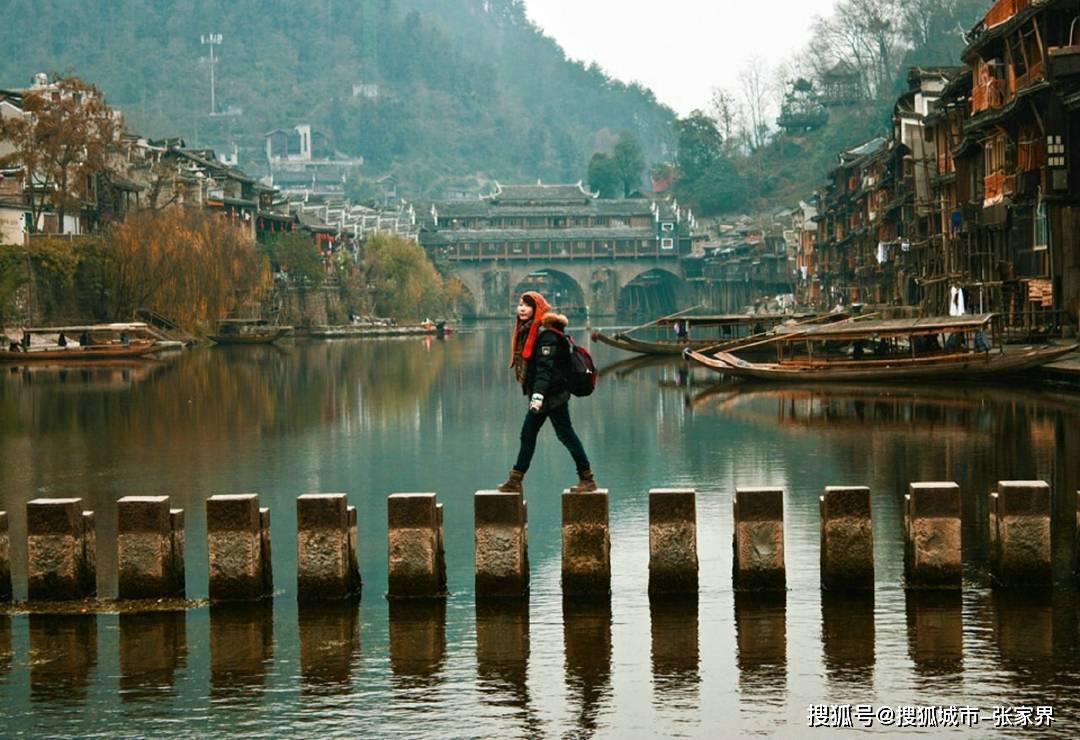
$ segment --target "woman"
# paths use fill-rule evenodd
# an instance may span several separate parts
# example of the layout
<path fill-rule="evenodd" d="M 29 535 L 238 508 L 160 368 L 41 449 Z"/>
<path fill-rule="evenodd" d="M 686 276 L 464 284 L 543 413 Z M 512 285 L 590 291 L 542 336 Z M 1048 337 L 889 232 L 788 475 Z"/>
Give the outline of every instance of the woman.
<path fill-rule="evenodd" d="M 530 291 L 523 294 L 517 307 L 517 320 L 512 339 L 512 367 L 525 395 L 529 397 L 528 411 L 521 429 L 519 454 L 507 480 L 497 488 L 503 492 L 523 492 L 522 482 L 534 454 L 537 436 L 545 421 L 550 418 L 558 438 L 571 454 L 578 472 L 578 483 L 569 490 L 576 492 L 596 491 L 597 487 L 587 456 L 571 424 L 568 406 L 570 396 L 567 379 L 570 364 L 569 347 L 562 334 L 569 321 L 565 316 L 552 312 L 549 304 L 540 293 Z"/>

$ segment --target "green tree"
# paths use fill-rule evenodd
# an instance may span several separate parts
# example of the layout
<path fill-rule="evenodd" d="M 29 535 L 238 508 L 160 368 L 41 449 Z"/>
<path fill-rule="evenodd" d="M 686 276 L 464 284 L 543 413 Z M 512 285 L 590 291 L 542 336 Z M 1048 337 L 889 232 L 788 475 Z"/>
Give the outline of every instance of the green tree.
<path fill-rule="evenodd" d="M 601 198 L 616 198 L 623 186 L 622 174 L 615 158 L 605 153 L 598 152 L 591 158 L 588 168 L 588 179 L 590 190 L 599 194 Z"/>
<path fill-rule="evenodd" d="M 374 302 L 374 307 L 377 314 L 396 318 L 415 319 L 437 315 L 447 310 L 447 301 L 442 280 L 423 248 L 414 242 L 399 236 L 382 233 L 377 233 L 368 238 L 364 245 L 364 269 Z"/>
<path fill-rule="evenodd" d="M 699 111 L 695 111 L 688 117 L 675 123 L 678 145 L 676 163 L 678 170 L 676 192 L 680 198 L 693 204 L 703 214 L 713 214 L 742 207 L 746 200 L 746 185 L 724 148 L 724 142 L 712 119 Z"/>
<path fill-rule="evenodd" d="M 266 243 L 265 250 L 275 271 L 284 271 L 293 285 L 305 288 L 316 288 L 323 283 L 326 273 L 322 255 L 310 236 L 303 232 L 289 232 L 271 239 Z"/>
<path fill-rule="evenodd" d="M 639 140 L 631 133 L 626 132 L 621 135 L 614 149 L 613 157 L 619 173 L 624 197 L 628 196 L 640 188 L 645 170 L 645 157 Z"/>

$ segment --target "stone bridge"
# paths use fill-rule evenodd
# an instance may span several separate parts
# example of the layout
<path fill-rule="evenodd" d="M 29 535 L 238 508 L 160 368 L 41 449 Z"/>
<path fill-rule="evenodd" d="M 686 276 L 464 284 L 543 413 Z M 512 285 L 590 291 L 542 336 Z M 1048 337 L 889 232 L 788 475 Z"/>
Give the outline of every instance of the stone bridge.
<path fill-rule="evenodd" d="M 591 315 L 615 315 L 621 292 L 635 280 L 650 273 L 675 295 L 676 310 L 693 304 L 693 290 L 687 282 L 681 259 L 672 254 L 659 257 L 638 258 L 586 257 L 558 257 L 547 259 L 451 260 L 446 263 L 449 273 L 457 276 L 468 290 L 478 318 L 507 317 L 520 287 L 530 274 L 543 271 L 575 285 Z"/>

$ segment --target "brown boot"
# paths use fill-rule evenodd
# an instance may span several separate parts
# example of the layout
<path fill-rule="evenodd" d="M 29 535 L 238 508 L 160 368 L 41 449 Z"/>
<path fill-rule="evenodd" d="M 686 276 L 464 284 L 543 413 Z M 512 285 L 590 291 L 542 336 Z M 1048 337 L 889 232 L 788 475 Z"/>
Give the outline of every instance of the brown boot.
<path fill-rule="evenodd" d="M 524 473 L 515 469 L 512 469 L 507 480 L 495 489 L 501 492 L 523 493 L 523 481 Z"/>
<path fill-rule="evenodd" d="M 598 488 L 591 469 L 587 469 L 578 472 L 578 483 L 570 488 L 569 490 L 576 493 L 585 492 L 594 492 Z"/>

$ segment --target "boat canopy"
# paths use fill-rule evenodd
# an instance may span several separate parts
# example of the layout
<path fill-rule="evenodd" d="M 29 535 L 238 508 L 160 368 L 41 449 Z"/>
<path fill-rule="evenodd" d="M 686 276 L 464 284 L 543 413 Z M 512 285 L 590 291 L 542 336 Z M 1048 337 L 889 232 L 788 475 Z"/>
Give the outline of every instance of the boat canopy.
<path fill-rule="evenodd" d="M 127 332 L 148 331 L 148 324 L 140 322 L 124 322 L 120 323 L 96 324 L 64 326 L 26 328 L 18 330 L 32 334 L 57 334 L 62 332 L 66 334 L 76 334 L 84 332 Z"/>
<path fill-rule="evenodd" d="M 789 320 L 797 321 L 813 317 L 813 313 L 785 314 L 736 314 L 714 315 L 688 315 L 668 317 L 657 320 L 653 325 L 664 326 L 671 326 L 677 322 L 695 326 L 749 325 L 757 323 L 775 324 Z"/>
<path fill-rule="evenodd" d="M 908 318 L 871 321 L 856 321 L 810 326 L 782 326 L 775 329 L 780 341 L 852 341 L 862 339 L 889 337 L 904 337 L 926 335 L 939 335 L 944 333 L 977 331 L 986 327 L 997 314 L 988 313 L 967 316 L 947 317 Z"/>

